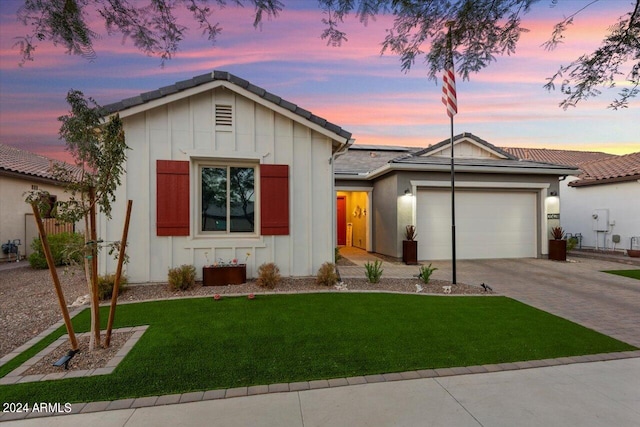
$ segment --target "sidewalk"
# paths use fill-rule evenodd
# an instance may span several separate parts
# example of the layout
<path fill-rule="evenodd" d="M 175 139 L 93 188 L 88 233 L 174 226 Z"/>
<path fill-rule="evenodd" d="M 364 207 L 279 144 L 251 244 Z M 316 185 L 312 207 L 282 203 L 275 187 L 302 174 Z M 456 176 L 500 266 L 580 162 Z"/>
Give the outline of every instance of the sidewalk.
<path fill-rule="evenodd" d="M 87 426 L 98 427 L 191 426 L 281 426 L 285 427 L 336 426 L 362 427 L 385 426 L 579 426 L 583 427 L 600 426 L 634 427 L 640 424 L 640 358 L 584 363 L 523 370 L 452 376 L 334 387 L 324 389 L 277 393 L 140 408 L 31 419 L 2 423 L 3 427 L 17 426 L 22 427 L 47 425 L 53 427 Z"/>

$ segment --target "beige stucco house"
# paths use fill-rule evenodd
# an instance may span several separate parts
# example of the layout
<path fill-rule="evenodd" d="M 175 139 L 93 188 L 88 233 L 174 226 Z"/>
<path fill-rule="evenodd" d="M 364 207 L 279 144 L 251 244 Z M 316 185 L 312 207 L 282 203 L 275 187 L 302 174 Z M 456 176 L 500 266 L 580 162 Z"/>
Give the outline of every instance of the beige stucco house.
<path fill-rule="evenodd" d="M 61 164 L 74 169 L 73 166 L 30 152 L 18 149 L 8 145 L 0 144 L 0 242 L 4 244 L 16 242 L 19 255 L 22 259 L 31 253 L 31 243 L 38 235 L 31 206 L 25 202 L 25 193 L 34 190 L 41 190 L 49 192 L 52 197 L 52 202 L 68 200 L 68 196 L 65 192 L 61 182 L 57 181 L 52 172 L 53 164 Z M 17 254 L 0 252 L 0 261 L 15 260 Z M 55 228 L 55 223 L 51 225 Z"/>

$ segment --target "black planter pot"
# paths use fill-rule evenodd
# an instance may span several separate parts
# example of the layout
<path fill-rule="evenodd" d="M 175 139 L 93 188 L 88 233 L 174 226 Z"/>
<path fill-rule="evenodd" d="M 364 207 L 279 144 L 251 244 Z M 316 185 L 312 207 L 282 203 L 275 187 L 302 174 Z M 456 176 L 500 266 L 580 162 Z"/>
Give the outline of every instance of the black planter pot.
<path fill-rule="evenodd" d="M 405 264 L 410 265 L 418 265 L 417 256 L 417 241 L 413 240 L 409 241 L 410 240 L 403 240 L 403 257 L 402 259 Z"/>
<path fill-rule="evenodd" d="M 566 240 L 549 240 L 549 259 L 552 260 L 562 261 L 566 261 Z"/>

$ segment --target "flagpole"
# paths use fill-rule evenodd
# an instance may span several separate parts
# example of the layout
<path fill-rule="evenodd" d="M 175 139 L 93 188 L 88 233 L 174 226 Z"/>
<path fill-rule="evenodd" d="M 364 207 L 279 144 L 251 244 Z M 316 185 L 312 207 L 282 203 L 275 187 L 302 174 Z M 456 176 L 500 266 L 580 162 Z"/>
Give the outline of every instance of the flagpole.
<path fill-rule="evenodd" d="M 451 152 L 450 165 L 451 173 L 450 171 L 451 179 L 451 223 L 452 245 L 452 284 L 457 285 L 456 274 L 456 243 L 455 208 L 455 186 L 454 143 L 454 114 L 449 114 L 450 118 L 450 146 Z M 452 42 L 451 27 L 454 23 L 452 20 L 446 23 L 448 30 L 448 45 L 451 64 L 451 70 L 453 70 L 453 63 Z M 455 109 L 457 113 L 457 104 Z M 456 77 L 452 76 L 452 80 Z"/>
<path fill-rule="evenodd" d="M 455 208 L 455 177 L 454 154 L 454 120 L 452 115 L 450 119 L 451 129 L 451 136 L 450 140 L 451 148 L 451 216 L 452 248 L 452 284 L 456 286 L 456 243 Z"/>

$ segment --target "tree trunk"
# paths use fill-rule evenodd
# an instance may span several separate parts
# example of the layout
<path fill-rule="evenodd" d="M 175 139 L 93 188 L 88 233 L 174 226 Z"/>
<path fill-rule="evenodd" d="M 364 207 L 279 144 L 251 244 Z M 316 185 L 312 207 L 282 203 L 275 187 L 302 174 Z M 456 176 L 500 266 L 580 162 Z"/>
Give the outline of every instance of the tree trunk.
<path fill-rule="evenodd" d="M 99 306 L 98 289 L 98 261 L 97 257 L 98 253 L 98 248 L 96 224 L 96 211 L 95 188 L 91 187 L 89 190 L 90 216 L 91 250 L 91 296 L 92 324 L 91 336 L 95 347 L 100 347 L 101 342 L 100 331 Z"/>

